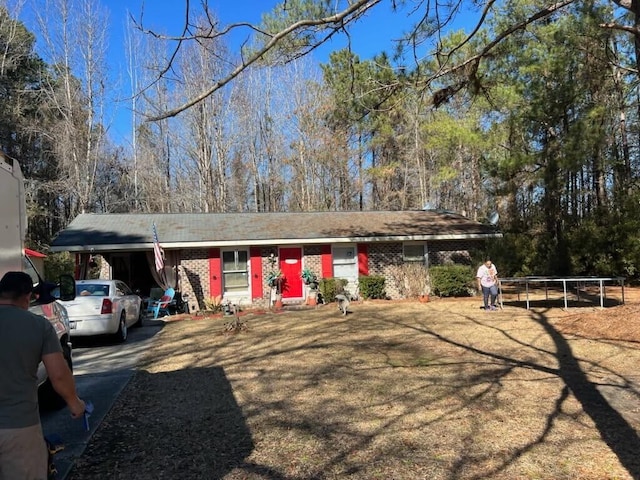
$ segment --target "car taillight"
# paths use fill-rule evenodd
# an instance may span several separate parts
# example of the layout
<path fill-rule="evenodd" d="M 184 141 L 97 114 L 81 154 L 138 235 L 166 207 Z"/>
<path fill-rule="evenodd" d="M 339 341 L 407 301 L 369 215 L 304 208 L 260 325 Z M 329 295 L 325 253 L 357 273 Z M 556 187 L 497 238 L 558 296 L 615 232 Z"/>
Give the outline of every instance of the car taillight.
<path fill-rule="evenodd" d="M 104 298 L 102 302 L 101 314 L 108 314 L 112 313 L 112 301 L 109 299 Z"/>

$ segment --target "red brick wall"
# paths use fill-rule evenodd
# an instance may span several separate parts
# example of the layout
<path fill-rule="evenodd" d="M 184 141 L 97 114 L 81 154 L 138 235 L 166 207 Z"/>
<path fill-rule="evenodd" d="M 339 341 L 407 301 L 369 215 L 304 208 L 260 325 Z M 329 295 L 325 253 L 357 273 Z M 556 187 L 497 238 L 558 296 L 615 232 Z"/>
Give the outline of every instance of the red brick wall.
<path fill-rule="evenodd" d="M 429 265 L 465 264 L 469 264 L 471 260 L 469 251 L 479 247 L 481 245 L 479 242 L 459 240 L 455 241 L 449 240 L 440 240 L 436 241 L 428 242 L 429 260 Z"/>
<path fill-rule="evenodd" d="M 401 298 L 399 291 L 393 280 L 392 270 L 395 265 L 401 265 L 403 261 L 403 242 L 394 242 L 390 243 L 372 243 L 368 245 L 369 267 L 369 275 L 380 275 L 385 277 L 385 289 L 388 296 L 393 299 Z M 427 242 L 429 265 L 460 264 L 468 264 L 470 260 L 469 250 L 476 248 L 481 244 L 476 241 L 458 241 L 440 240 L 436 241 Z"/>
<path fill-rule="evenodd" d="M 186 275 L 189 280 L 190 288 L 189 285 L 181 280 L 180 286 L 183 292 L 196 297 L 200 309 L 204 309 L 205 306 L 203 301 L 210 298 L 209 271 L 209 249 L 185 249 L 181 250 L 181 275 Z"/>
<path fill-rule="evenodd" d="M 197 297 L 200 308 L 204 308 L 203 299 L 209 299 L 211 295 L 209 279 L 210 275 L 209 258 L 209 249 L 185 249 L 181 251 L 181 275 L 186 274 L 190 280 L 192 291 L 183 285 L 183 291 Z M 399 292 L 391 280 L 390 272 L 394 265 L 402 264 L 403 252 L 403 242 L 390 242 L 388 243 L 372 243 L 367 245 L 369 275 L 383 275 L 386 279 L 386 290 L 390 298 L 399 298 Z M 479 242 L 469 241 L 433 241 L 428 243 L 429 259 L 430 265 L 438 265 L 452 263 L 463 263 L 470 260 L 468 251 L 478 246 Z M 251 248 L 251 254 L 259 252 L 261 265 L 262 297 L 253 300 L 253 305 L 268 307 L 270 303 L 270 288 L 265 281 L 271 269 L 269 262 L 269 255 L 273 253 L 276 263 L 275 269 L 278 264 L 278 248 L 273 246 Z M 323 277 L 322 254 L 327 250 L 327 246 L 319 245 L 303 246 L 303 268 L 309 268 L 316 273 L 319 279 Z M 103 272 L 109 272 L 109 264 L 103 258 L 102 265 Z M 257 280 L 251 278 L 252 283 Z"/>
<path fill-rule="evenodd" d="M 368 250 L 369 275 L 381 276 L 385 276 L 385 290 L 387 295 L 392 299 L 401 298 L 397 288 L 391 280 L 392 276 L 391 271 L 394 266 L 402 264 L 403 258 L 403 244 L 400 242 L 392 243 L 373 243 L 369 245 Z"/>
<path fill-rule="evenodd" d="M 313 271 L 320 280 L 322 277 L 322 247 L 318 245 L 312 245 L 303 247 L 303 269 L 307 268 Z"/>

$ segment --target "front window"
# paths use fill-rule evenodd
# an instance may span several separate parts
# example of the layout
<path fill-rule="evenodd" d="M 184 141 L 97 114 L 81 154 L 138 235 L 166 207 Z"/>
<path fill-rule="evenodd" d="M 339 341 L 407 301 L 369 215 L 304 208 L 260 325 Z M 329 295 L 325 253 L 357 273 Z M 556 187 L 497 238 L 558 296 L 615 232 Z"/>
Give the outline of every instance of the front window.
<path fill-rule="evenodd" d="M 224 293 L 246 293 L 249 285 L 248 282 L 249 277 L 248 268 L 248 252 L 245 250 L 231 250 L 222 252 Z"/>
<path fill-rule="evenodd" d="M 423 244 L 404 244 L 403 255 L 403 259 L 404 263 L 418 263 L 424 265 L 426 264 L 425 245 Z"/>

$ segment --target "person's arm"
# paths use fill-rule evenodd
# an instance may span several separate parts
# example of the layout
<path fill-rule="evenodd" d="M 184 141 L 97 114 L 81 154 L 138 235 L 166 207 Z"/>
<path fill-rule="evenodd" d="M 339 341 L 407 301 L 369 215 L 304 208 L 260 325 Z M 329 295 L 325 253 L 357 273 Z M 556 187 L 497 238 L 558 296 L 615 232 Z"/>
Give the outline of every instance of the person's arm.
<path fill-rule="evenodd" d="M 45 366 L 49 378 L 56 392 L 65 400 L 73 418 L 79 418 L 85 411 L 85 404 L 77 395 L 73 375 L 61 351 L 53 353 L 42 355 L 42 360 Z"/>

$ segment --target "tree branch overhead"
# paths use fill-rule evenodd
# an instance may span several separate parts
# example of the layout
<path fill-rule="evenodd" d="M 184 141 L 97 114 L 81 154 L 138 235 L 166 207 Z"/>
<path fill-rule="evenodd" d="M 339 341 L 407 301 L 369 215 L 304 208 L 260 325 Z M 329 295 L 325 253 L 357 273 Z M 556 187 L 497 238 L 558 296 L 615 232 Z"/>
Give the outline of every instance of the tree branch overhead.
<path fill-rule="evenodd" d="M 149 122 L 157 121 L 175 116 L 204 100 L 215 92 L 229 83 L 249 67 L 261 59 L 269 52 L 276 48 L 283 40 L 308 27 L 327 26 L 328 31 L 334 29 L 336 24 L 341 28 L 381 2 L 383 0 L 357 0 L 341 11 L 335 14 L 318 18 L 310 18 L 299 20 L 274 34 L 265 34 L 270 38 L 263 46 L 244 59 L 228 74 L 214 82 L 211 87 L 176 108 L 170 109 L 161 114 L 148 118 Z M 224 29 L 223 32 L 228 32 L 235 27 L 248 24 L 234 24 Z M 249 27 L 258 32 L 263 32 L 262 28 L 253 25 Z M 185 38 L 178 38 L 179 43 Z M 284 10 L 288 6 L 284 2 Z M 171 67 L 167 65 L 167 70 Z"/>

